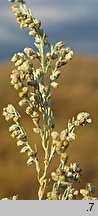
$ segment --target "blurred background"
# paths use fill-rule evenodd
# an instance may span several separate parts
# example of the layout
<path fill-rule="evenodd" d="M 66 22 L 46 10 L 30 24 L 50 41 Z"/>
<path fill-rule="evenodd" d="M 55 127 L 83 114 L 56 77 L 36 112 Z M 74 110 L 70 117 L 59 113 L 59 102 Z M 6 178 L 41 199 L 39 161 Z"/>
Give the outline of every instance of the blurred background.
<path fill-rule="evenodd" d="M 74 58 L 71 63 L 70 63 L 62 69 L 62 73 L 59 82 L 61 84 L 52 97 L 52 106 L 56 121 L 56 130 L 61 131 L 66 127 L 68 119 L 73 116 L 82 111 L 86 111 L 90 113 L 92 118 L 92 124 L 83 128 L 78 129 L 76 133 L 78 137 L 75 143 L 71 143 L 68 152 L 70 157 L 70 161 L 73 162 L 79 161 L 83 170 L 83 175 L 81 179 L 80 187 L 84 188 L 87 182 L 90 182 L 96 186 L 97 190 L 96 194 L 98 197 L 98 140 L 98 65 L 98 1 L 96 0 L 40 0 L 27 0 L 28 6 L 32 9 L 34 16 L 42 20 L 42 25 L 45 31 L 49 35 L 49 40 L 53 43 L 64 40 L 67 46 L 71 47 L 74 52 Z M 21 31 L 18 24 L 16 23 L 15 18 L 10 9 L 10 4 L 6 0 L 0 1 L 0 140 L 1 138 L 0 147 L 0 198 L 5 197 L 12 196 L 15 194 L 19 194 L 19 199 L 37 199 L 36 189 L 38 185 L 36 181 L 35 168 L 25 166 L 27 157 L 24 155 L 20 155 L 19 150 L 16 146 L 15 140 L 11 139 L 8 130 L 9 123 L 5 122 L 2 116 L 2 110 L 9 102 L 16 106 L 16 107 L 23 117 L 22 123 L 28 134 L 31 145 L 35 143 L 39 146 L 39 150 L 40 160 L 42 160 L 42 151 L 40 147 L 40 141 L 33 133 L 32 127 L 33 129 L 32 121 L 27 117 L 25 113 L 23 115 L 22 109 L 18 107 L 19 98 L 17 93 L 10 84 L 10 75 L 14 65 L 10 64 L 10 59 L 15 52 L 22 52 L 25 47 L 33 46 L 32 38 L 28 37 L 27 30 Z M 54 160 L 49 173 L 57 167 L 55 160 Z"/>

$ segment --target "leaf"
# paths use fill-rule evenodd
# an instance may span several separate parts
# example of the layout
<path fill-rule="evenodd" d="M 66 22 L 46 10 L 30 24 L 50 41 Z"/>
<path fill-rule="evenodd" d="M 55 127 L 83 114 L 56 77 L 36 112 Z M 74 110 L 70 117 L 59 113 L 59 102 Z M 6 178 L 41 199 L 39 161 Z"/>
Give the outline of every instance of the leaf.
<path fill-rule="evenodd" d="M 55 126 L 54 118 L 52 110 L 49 117 L 49 125 L 51 129 L 52 127 L 52 130 Z"/>
<path fill-rule="evenodd" d="M 31 157 L 29 157 L 28 161 L 27 159 L 27 164 L 28 166 L 32 164 L 34 161 L 35 160 Z"/>
<path fill-rule="evenodd" d="M 37 128 L 33 128 L 33 131 L 38 134 L 40 133 L 40 130 Z"/>
<path fill-rule="evenodd" d="M 74 121 L 73 117 L 71 121 L 71 119 L 69 119 L 68 124 L 68 132 L 70 132 L 74 131 L 74 122 L 72 121 Z"/>
<path fill-rule="evenodd" d="M 54 50 L 54 45 L 51 44 L 51 52 L 55 51 Z"/>
<path fill-rule="evenodd" d="M 72 122 L 74 125 L 75 120 L 74 116 L 73 118 L 72 116 Z"/>
<path fill-rule="evenodd" d="M 36 159 L 35 162 L 36 166 L 36 170 L 39 174 L 40 170 L 39 161 Z"/>
<path fill-rule="evenodd" d="M 37 145 L 35 143 L 34 146 L 36 155 L 38 151 L 37 150 Z"/>
<path fill-rule="evenodd" d="M 35 42 L 34 44 L 39 50 L 40 45 L 39 44 Z"/>
<path fill-rule="evenodd" d="M 49 163 L 54 156 L 56 151 L 56 149 L 55 144 L 54 146 L 51 146 L 51 151 L 49 159 Z"/>
<path fill-rule="evenodd" d="M 52 95 L 52 93 L 50 93 L 47 97 L 48 100 Z"/>
<path fill-rule="evenodd" d="M 24 153 L 28 150 L 28 146 L 26 146 L 22 148 L 20 152 L 20 153 Z"/>

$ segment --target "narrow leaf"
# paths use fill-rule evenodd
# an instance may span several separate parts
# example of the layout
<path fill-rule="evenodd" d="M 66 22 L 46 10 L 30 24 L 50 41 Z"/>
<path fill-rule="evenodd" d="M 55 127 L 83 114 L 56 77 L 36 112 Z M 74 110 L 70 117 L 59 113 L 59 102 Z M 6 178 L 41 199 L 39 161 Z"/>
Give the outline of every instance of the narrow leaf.
<path fill-rule="evenodd" d="M 20 152 L 20 153 L 24 153 L 28 150 L 28 146 L 26 146 L 22 148 Z"/>

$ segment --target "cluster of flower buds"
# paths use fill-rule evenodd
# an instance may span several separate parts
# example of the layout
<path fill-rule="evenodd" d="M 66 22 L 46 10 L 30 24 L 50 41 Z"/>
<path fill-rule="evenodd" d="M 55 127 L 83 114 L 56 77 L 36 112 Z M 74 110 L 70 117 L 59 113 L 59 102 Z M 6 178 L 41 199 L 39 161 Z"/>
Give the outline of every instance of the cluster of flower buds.
<path fill-rule="evenodd" d="M 57 182 L 59 181 L 61 185 L 61 186 L 65 186 L 66 184 L 66 182 L 72 183 L 75 182 L 80 182 L 81 170 L 79 166 L 79 163 L 72 163 L 69 165 L 65 165 L 63 169 L 59 167 L 60 168 L 57 168 L 56 172 L 52 172 L 52 181 L 53 179 L 56 183 Z"/>
<path fill-rule="evenodd" d="M 41 67 L 40 67 L 36 69 L 34 75 L 34 76 L 36 79 L 40 79 L 40 82 L 43 83 L 43 72 Z"/>
<path fill-rule="evenodd" d="M 33 122 L 35 122 L 35 124 L 39 122 L 40 118 L 39 113 L 35 111 L 34 111 L 32 115 Z"/>
<path fill-rule="evenodd" d="M 33 64 L 28 58 L 26 61 L 25 55 L 22 53 L 18 53 L 14 54 L 14 55 L 11 60 L 11 61 L 15 63 L 15 68 L 16 66 L 18 70 L 21 70 L 25 72 L 29 71 L 30 73 L 32 70 Z"/>
<path fill-rule="evenodd" d="M 16 67 L 22 65 L 25 60 L 26 60 L 24 54 L 22 53 L 18 53 L 14 54 L 14 55 L 11 60 L 13 62 L 14 62 Z"/>
<path fill-rule="evenodd" d="M 11 132 L 11 136 L 12 138 L 16 138 L 17 140 L 17 146 L 23 147 L 22 148 L 20 152 L 23 153 L 27 152 L 28 157 L 27 164 L 27 165 L 31 165 L 36 157 L 37 152 L 36 149 L 36 147 L 34 151 L 32 150 L 28 143 L 27 138 L 26 132 L 24 130 L 20 125 L 19 122 L 20 115 L 19 114 L 12 105 L 8 105 L 8 107 L 3 109 L 3 114 L 5 118 L 7 121 L 12 119 L 15 123 L 16 124 L 14 124 L 9 127 L 9 131 Z"/>
<path fill-rule="evenodd" d="M 12 105 L 8 105 L 8 107 L 3 109 L 3 114 L 5 118 L 7 121 L 12 119 L 15 123 L 16 124 L 14 124 L 9 127 L 9 131 L 13 133 L 10 135 L 14 138 L 17 138 L 17 145 L 20 146 L 25 144 L 26 140 L 26 133 L 21 129 L 23 128 L 20 128 L 18 121 L 20 117 L 20 115 L 18 113 Z"/>
<path fill-rule="evenodd" d="M 26 97 L 28 93 L 28 87 L 23 87 L 21 93 L 20 91 L 19 96 L 20 98 L 25 96 Z"/>
<path fill-rule="evenodd" d="M 77 161 L 77 163 L 70 163 L 69 167 L 68 165 L 65 165 L 64 168 L 64 172 L 66 179 L 67 177 L 68 182 L 80 182 L 80 177 L 82 173 L 82 171 L 80 167 L 80 165 Z"/>
<path fill-rule="evenodd" d="M 59 200 L 59 197 L 58 193 L 51 191 L 52 192 L 48 192 L 47 195 L 48 200 Z"/>
<path fill-rule="evenodd" d="M 85 112 L 82 112 L 78 114 L 75 121 L 75 126 L 84 126 L 88 123 L 91 123 L 92 121 L 90 117 L 89 113 Z"/>
<path fill-rule="evenodd" d="M 11 136 L 12 138 L 16 138 L 17 140 L 17 146 L 27 145 L 26 144 L 26 142 L 27 136 L 25 132 L 22 128 L 22 126 L 21 128 L 19 124 L 17 120 L 16 124 L 14 124 L 9 127 L 9 131 L 11 132 Z"/>
<path fill-rule="evenodd" d="M 15 54 L 14 55 L 11 60 L 11 61 L 15 63 L 15 65 L 16 69 L 12 71 L 11 77 L 12 81 L 11 79 L 11 84 L 17 89 L 21 88 L 22 84 L 24 87 L 24 85 L 28 85 L 33 86 L 36 88 L 38 87 L 37 80 L 37 79 L 41 78 L 42 74 L 42 70 L 41 67 L 35 70 L 34 69 L 32 59 L 36 58 L 40 58 L 38 57 L 38 53 L 34 53 L 33 49 L 29 48 L 25 48 L 24 51 L 29 59 L 26 59 L 25 55 L 23 53 L 19 53 Z"/>
<path fill-rule="evenodd" d="M 65 185 L 64 189 L 64 193 L 61 194 L 61 192 L 59 192 L 60 186 L 59 184 L 59 188 L 56 188 L 59 190 L 54 191 L 54 190 L 47 193 L 47 196 L 48 200 L 71 200 L 76 199 L 77 195 L 78 197 L 79 191 L 72 187 L 72 184 L 68 183 L 68 185 Z"/>
<path fill-rule="evenodd" d="M 82 201 L 83 200 L 97 200 L 97 198 L 95 197 L 93 197 L 93 195 L 96 191 L 96 190 L 95 186 L 91 185 L 91 183 L 89 183 L 86 185 L 86 189 L 80 189 L 80 193 L 83 197 Z"/>
<path fill-rule="evenodd" d="M 31 102 L 33 105 L 33 106 L 37 106 L 39 104 L 40 100 L 39 94 L 35 93 L 31 93 L 31 94 L 30 98 L 29 98 Z"/>
<path fill-rule="evenodd" d="M 50 52 L 47 52 L 46 56 L 46 60 L 48 60 L 52 59 L 53 60 L 59 57 L 60 53 L 60 51 L 65 44 L 62 40 L 61 42 L 56 43 L 58 44 L 52 45 L 51 43 Z"/>
<path fill-rule="evenodd" d="M 73 56 L 73 51 L 71 50 L 70 51 L 69 50 L 67 54 L 65 51 L 66 54 L 63 55 L 62 53 L 64 53 L 62 52 L 57 62 L 57 68 L 59 68 L 63 66 L 72 60 Z"/>
<path fill-rule="evenodd" d="M 31 60 L 39 57 L 38 55 L 39 54 L 35 52 L 32 48 L 27 47 L 24 49 L 24 53 L 28 56 L 27 57 L 31 59 Z"/>
<path fill-rule="evenodd" d="M 23 86 L 23 82 L 25 78 L 25 71 L 23 70 L 19 71 L 19 69 L 23 64 L 24 66 L 24 64 L 26 61 L 25 57 L 23 53 L 16 53 L 18 54 L 14 54 L 13 58 L 10 60 L 15 63 L 16 69 L 13 70 L 11 76 L 10 75 L 11 79 L 11 83 L 14 87 L 16 90 L 22 89 L 20 88 Z"/>
<path fill-rule="evenodd" d="M 59 68 L 68 63 L 73 57 L 73 51 L 69 48 L 64 48 L 65 43 L 62 41 L 60 42 L 58 42 L 55 46 L 51 45 L 51 51 L 46 54 L 46 60 L 53 60 L 58 58 L 58 60 L 56 64 L 56 68 Z"/>
<path fill-rule="evenodd" d="M 64 196 L 65 198 L 67 193 L 67 197 L 66 200 L 76 200 L 77 197 L 79 193 L 79 191 L 74 188 L 70 188 L 70 191 L 69 189 L 70 185 L 66 190 L 66 192 L 65 196 Z M 63 197 L 63 199 L 64 199 L 64 198 Z"/>
<path fill-rule="evenodd" d="M 18 195 L 14 195 L 13 197 L 7 198 L 3 198 L 0 200 L 18 200 Z"/>
<path fill-rule="evenodd" d="M 17 90 L 21 89 L 24 86 L 31 85 L 36 87 L 36 81 L 35 83 L 34 79 L 33 70 L 34 72 L 33 64 L 30 60 L 26 60 L 26 59 L 23 53 L 17 53 L 16 55 L 15 53 L 11 61 L 15 63 L 16 69 L 13 70 L 11 76 L 10 75 L 11 79 L 11 83 L 14 87 Z"/>
<path fill-rule="evenodd" d="M 20 117 L 19 113 L 15 110 L 14 105 L 13 107 L 10 103 L 7 107 L 8 108 L 3 108 L 3 116 L 4 116 L 6 121 L 13 120 L 15 122 L 17 122 L 18 121 Z"/>
<path fill-rule="evenodd" d="M 53 70 L 51 75 L 50 76 L 50 82 L 52 87 L 54 88 L 58 88 L 59 84 L 56 82 L 54 81 L 58 79 L 61 73 L 61 71 L 59 70 Z"/>
<path fill-rule="evenodd" d="M 60 156 L 62 162 L 65 163 L 66 163 L 66 162 L 68 158 L 68 156 L 66 152 L 65 152 L 69 144 L 69 143 L 66 139 L 66 131 L 67 130 L 63 131 L 63 134 L 61 131 L 61 134 L 57 133 L 56 131 L 52 132 L 51 137 L 52 135 L 52 145 L 54 146 L 55 144 L 56 148 L 56 151 Z"/>
<path fill-rule="evenodd" d="M 26 109 L 26 113 L 31 116 L 34 123 L 37 124 L 39 121 L 39 115 L 37 111 L 35 111 L 39 108 L 41 108 L 40 105 L 40 101 L 41 99 L 37 89 L 38 87 L 37 78 L 41 77 L 42 69 L 40 68 L 35 71 L 34 70 L 33 65 L 31 60 L 26 60 L 25 55 L 22 53 L 18 53 L 13 56 L 12 61 L 13 62 L 15 63 L 16 69 L 13 70 L 11 76 L 11 83 L 14 87 L 17 90 L 21 90 L 19 93 L 19 97 L 22 98 L 19 102 L 20 107 L 21 106 L 28 105 Z M 25 48 L 24 52 L 25 52 L 28 57 L 34 55 L 34 51 L 30 48 Z M 29 86 L 33 86 L 36 90 L 35 92 L 37 93 L 31 93 L 31 96 L 29 96 Z M 41 93 L 40 94 L 44 93 L 43 92 L 41 87 L 42 87 L 41 83 L 40 82 L 39 89 Z M 42 109 L 38 110 L 41 111 L 41 110 Z"/>
<path fill-rule="evenodd" d="M 61 71 L 60 70 L 56 70 L 55 72 L 54 70 L 50 76 L 50 80 L 53 81 L 54 81 L 59 78 L 59 77 L 61 73 Z"/>
<path fill-rule="evenodd" d="M 61 162 L 65 164 L 68 158 L 66 151 L 67 148 L 69 144 L 69 142 L 76 140 L 77 137 L 76 136 L 74 132 L 76 126 L 81 126 L 81 125 L 83 126 L 87 124 L 87 123 L 91 123 L 91 119 L 89 114 L 87 113 L 82 112 L 77 115 L 76 120 L 75 120 L 74 116 L 71 121 L 70 119 L 68 122 L 68 128 L 62 131 L 60 134 L 57 132 L 56 131 L 52 132 L 51 137 L 52 135 L 52 145 L 55 145 L 56 147 L 56 151 L 60 156 L 60 158 Z"/>
<path fill-rule="evenodd" d="M 15 68 L 12 72 L 11 77 L 10 75 L 11 81 L 12 86 L 13 85 L 16 90 L 22 89 L 21 88 L 23 84 L 22 85 L 23 78 L 23 76 L 21 81 L 20 77 L 20 74 L 18 70 L 16 69 Z"/>
<path fill-rule="evenodd" d="M 54 47 L 52 44 L 51 48 L 51 52 L 48 52 L 46 55 L 46 62 L 50 60 L 53 60 L 57 58 L 58 59 L 56 63 L 55 67 L 52 71 L 51 75 L 50 76 L 50 83 L 53 88 L 58 88 L 59 84 L 56 82 L 55 82 L 59 77 L 61 73 L 62 72 L 58 69 L 61 67 L 66 64 L 72 59 L 73 55 L 73 50 L 72 52 L 70 48 L 61 48 L 65 45 L 64 42 L 60 41 L 62 42 L 57 43 Z"/>
<path fill-rule="evenodd" d="M 54 60 L 54 59 L 58 58 L 58 60 L 56 64 L 56 67 L 59 68 L 69 62 L 73 57 L 73 51 L 69 48 L 64 48 L 65 43 L 62 41 L 60 42 L 58 42 L 55 46 L 51 45 L 51 52 L 48 52 L 46 55 L 46 59 L 50 60 L 50 59 Z"/>
<path fill-rule="evenodd" d="M 12 6 L 11 9 L 14 14 L 16 17 L 16 21 L 20 24 L 20 28 L 23 29 L 27 27 L 29 28 L 29 35 L 32 36 L 36 36 L 37 33 L 40 28 L 41 24 L 41 23 L 37 18 L 33 18 L 33 17 L 30 10 L 26 8 L 25 4 L 23 4 L 18 6 L 16 5 Z M 24 1 L 22 0 L 16 0 L 11 2 L 17 2 L 24 3 Z"/>

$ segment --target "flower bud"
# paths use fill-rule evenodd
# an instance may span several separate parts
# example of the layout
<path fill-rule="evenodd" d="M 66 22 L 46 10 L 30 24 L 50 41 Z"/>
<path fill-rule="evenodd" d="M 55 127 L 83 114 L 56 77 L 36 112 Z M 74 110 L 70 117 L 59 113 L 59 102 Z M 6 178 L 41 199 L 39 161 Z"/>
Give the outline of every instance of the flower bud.
<path fill-rule="evenodd" d="M 51 53 L 49 51 L 46 55 L 47 59 L 51 59 Z"/>
<path fill-rule="evenodd" d="M 9 130 L 10 132 L 16 130 L 18 126 L 16 125 L 18 124 L 13 124 L 13 125 L 9 127 Z"/>
<path fill-rule="evenodd" d="M 21 150 L 20 153 L 24 153 L 28 151 L 28 146 L 24 146 Z"/>
<path fill-rule="evenodd" d="M 29 30 L 33 30 L 34 28 L 34 23 L 30 23 L 32 24 L 29 24 Z"/>
<path fill-rule="evenodd" d="M 20 132 L 15 130 L 11 135 L 12 138 L 16 138 L 19 134 L 19 133 Z"/>
<path fill-rule="evenodd" d="M 23 87 L 22 89 L 23 93 L 27 93 L 28 91 L 28 87 Z"/>
<path fill-rule="evenodd" d="M 24 100 L 23 98 L 20 102 L 19 100 L 19 106 L 21 106 L 21 107 L 25 105 L 26 105 L 27 101 L 25 97 Z"/>
<path fill-rule="evenodd" d="M 25 48 L 24 51 L 27 55 L 28 57 L 33 55 L 35 53 L 33 49 L 31 48 Z"/>
<path fill-rule="evenodd" d="M 73 196 L 78 196 L 79 192 L 78 190 L 75 190 L 73 194 L 75 195 Z"/>
<path fill-rule="evenodd" d="M 16 12 L 19 8 L 19 6 L 13 5 L 12 7 L 11 5 L 11 10 L 12 12 Z"/>
<path fill-rule="evenodd" d="M 15 53 L 11 60 L 13 62 L 15 62 L 19 59 L 18 54 Z"/>
<path fill-rule="evenodd" d="M 17 138 L 17 140 L 22 140 L 26 139 L 26 134 L 19 134 Z"/>
<path fill-rule="evenodd" d="M 60 167 L 56 169 L 56 173 L 58 177 L 59 176 L 62 175 L 62 171 Z"/>
<path fill-rule="evenodd" d="M 24 96 L 24 92 L 20 92 L 19 95 L 20 98 Z"/>
<path fill-rule="evenodd" d="M 65 181 L 65 177 L 66 176 L 62 175 L 60 176 L 59 177 L 59 181 L 62 181 L 60 182 Z"/>
<path fill-rule="evenodd" d="M 71 133 L 70 132 L 66 138 L 67 141 L 69 142 L 73 140 L 73 141 L 76 140 L 77 136 L 72 132 Z"/>
<path fill-rule="evenodd" d="M 35 118 L 39 118 L 39 114 L 35 111 L 34 110 L 32 117 Z"/>
<path fill-rule="evenodd" d="M 23 20 L 22 22 L 21 20 L 20 27 L 22 29 L 24 29 L 26 27 Z"/>
<path fill-rule="evenodd" d="M 61 160 L 67 160 L 68 156 L 69 155 L 65 152 L 61 154 Z"/>
<path fill-rule="evenodd" d="M 60 137 L 61 141 L 65 141 L 67 136 L 67 130 L 63 130 L 60 135 Z"/>
<path fill-rule="evenodd" d="M 59 200 L 59 198 L 58 194 L 52 192 L 52 197 L 51 195 L 52 200 Z"/>
<path fill-rule="evenodd" d="M 71 178 L 73 176 L 72 172 L 68 172 L 67 175 L 67 177 Z"/>
<path fill-rule="evenodd" d="M 27 115 L 31 115 L 33 112 L 32 107 L 28 106 L 26 109 L 26 113 Z"/>
<path fill-rule="evenodd" d="M 47 194 L 47 198 L 50 200 L 52 200 L 52 192 L 48 192 Z"/>
<path fill-rule="evenodd" d="M 40 43 L 41 41 L 41 37 L 38 35 L 36 35 L 35 40 L 36 43 Z"/>
<path fill-rule="evenodd" d="M 19 118 L 18 116 L 15 116 L 13 119 L 14 122 L 17 122 Z"/>
<path fill-rule="evenodd" d="M 33 131 L 38 134 L 40 133 L 38 132 L 40 132 L 38 128 L 33 128 Z"/>
<path fill-rule="evenodd" d="M 69 171 L 69 166 L 67 165 L 64 166 L 64 170 L 67 174 Z"/>
<path fill-rule="evenodd" d="M 59 41 L 56 45 L 56 47 L 60 48 L 64 46 L 65 44 L 62 40 L 60 43 Z"/>
<path fill-rule="evenodd" d="M 56 82 L 52 82 L 51 85 L 53 88 L 58 88 L 59 84 Z"/>
<path fill-rule="evenodd" d="M 55 140 L 59 140 L 60 136 L 59 138 L 59 133 L 55 131 L 51 133 L 52 139 Z"/>
<path fill-rule="evenodd" d="M 33 19 L 34 24 L 36 28 L 40 28 L 41 24 L 41 22 L 37 19 Z"/>
<path fill-rule="evenodd" d="M 91 119 L 89 113 L 85 112 L 82 112 L 77 115 L 76 123 L 78 120 L 79 125 L 85 125 L 87 123 L 91 123 L 92 120 Z"/>
<path fill-rule="evenodd" d="M 22 17 L 17 17 L 16 20 L 18 24 L 19 22 L 19 24 L 23 21 Z"/>
<path fill-rule="evenodd" d="M 88 195 L 89 194 L 88 190 L 84 189 L 80 189 L 80 195 L 81 193 L 84 197 Z"/>
<path fill-rule="evenodd" d="M 24 143 L 22 140 L 18 140 L 17 142 L 17 146 L 21 146 L 25 144 Z"/>
<path fill-rule="evenodd" d="M 51 175 L 52 176 L 52 180 L 57 181 L 58 181 L 58 177 L 55 172 L 52 172 Z"/>
<path fill-rule="evenodd" d="M 22 83 L 20 81 L 18 84 L 17 82 L 14 86 L 15 89 L 17 90 L 21 89 L 22 85 Z M 11 82 L 11 84 L 12 84 L 12 83 Z"/>
<path fill-rule="evenodd" d="M 36 30 L 34 29 L 30 31 L 29 34 L 31 36 L 36 36 Z"/>
<path fill-rule="evenodd" d="M 73 57 L 73 51 L 71 51 L 66 55 L 65 60 L 66 58 L 66 62 L 69 62 Z"/>
<path fill-rule="evenodd" d="M 17 67 L 23 64 L 24 60 L 25 59 L 18 59 L 20 60 L 16 61 L 15 66 Z"/>

